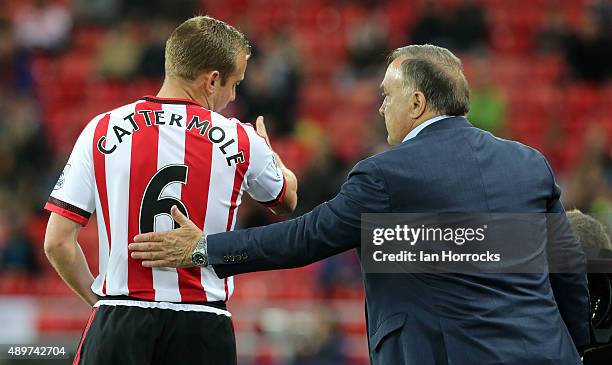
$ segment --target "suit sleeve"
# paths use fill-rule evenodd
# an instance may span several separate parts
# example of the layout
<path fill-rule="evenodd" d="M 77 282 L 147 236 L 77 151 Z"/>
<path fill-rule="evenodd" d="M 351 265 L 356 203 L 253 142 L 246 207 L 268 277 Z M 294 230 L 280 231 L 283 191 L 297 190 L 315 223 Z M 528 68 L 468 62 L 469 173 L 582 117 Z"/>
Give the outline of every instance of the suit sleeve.
<path fill-rule="evenodd" d="M 385 212 L 389 210 L 389 200 L 385 183 L 376 165 L 371 160 L 364 160 L 355 166 L 337 196 L 331 200 L 320 205 L 310 212 L 297 218 L 267 226 L 210 235 L 207 237 L 209 262 L 220 278 L 248 272 L 300 267 L 356 247 L 360 244 L 361 224 L 361 213 Z"/>
<path fill-rule="evenodd" d="M 590 343 L 590 305 L 586 269 L 586 257 L 581 245 L 574 234 L 569 223 L 560 199 L 561 192 L 553 177 L 552 195 L 548 203 L 547 225 L 548 231 L 548 241 L 547 252 L 551 269 L 549 277 L 554 296 L 562 318 L 568 329 L 576 347 L 580 350 Z"/>

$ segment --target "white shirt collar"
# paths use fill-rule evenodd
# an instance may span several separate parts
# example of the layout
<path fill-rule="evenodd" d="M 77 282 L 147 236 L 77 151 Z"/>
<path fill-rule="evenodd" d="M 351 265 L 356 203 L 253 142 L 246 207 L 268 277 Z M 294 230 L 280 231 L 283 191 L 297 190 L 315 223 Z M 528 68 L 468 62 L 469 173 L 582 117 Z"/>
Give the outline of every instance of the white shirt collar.
<path fill-rule="evenodd" d="M 402 143 L 415 137 L 425 128 L 430 125 L 440 120 L 451 117 L 447 115 L 441 115 L 436 117 L 435 117 L 428 120 L 422 123 L 418 126 L 409 132 L 403 140 Z"/>

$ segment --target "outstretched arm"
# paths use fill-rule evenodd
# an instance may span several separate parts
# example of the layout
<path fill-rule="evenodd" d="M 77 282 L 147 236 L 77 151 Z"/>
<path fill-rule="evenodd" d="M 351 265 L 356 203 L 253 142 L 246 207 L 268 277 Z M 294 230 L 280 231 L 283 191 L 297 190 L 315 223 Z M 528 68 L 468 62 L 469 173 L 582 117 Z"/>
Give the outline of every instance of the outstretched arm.
<path fill-rule="evenodd" d="M 358 246 L 360 241 L 361 225 L 361 213 L 387 212 L 390 208 L 389 199 L 381 173 L 372 160 L 365 160 L 356 165 L 340 192 L 334 199 L 320 205 L 311 212 L 295 219 L 267 226 L 209 235 L 207 239 L 208 260 L 220 278 L 247 272 L 290 268 L 303 266 Z M 190 254 L 203 233 L 184 217 L 178 216 L 179 211 L 173 208 L 173 214 L 177 214 L 177 222 L 183 226 L 175 231 L 150 233 L 136 236 L 135 243 L 131 244 L 132 257 L 143 260 L 143 266 L 174 267 L 190 264 Z"/>

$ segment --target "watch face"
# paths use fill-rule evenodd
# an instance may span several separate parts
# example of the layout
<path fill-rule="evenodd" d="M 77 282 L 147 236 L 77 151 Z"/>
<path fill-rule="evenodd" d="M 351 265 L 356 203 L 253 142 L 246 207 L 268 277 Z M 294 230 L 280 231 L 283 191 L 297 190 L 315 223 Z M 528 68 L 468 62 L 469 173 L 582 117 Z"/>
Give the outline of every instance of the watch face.
<path fill-rule="evenodd" d="M 192 262 L 197 266 L 201 266 L 205 264 L 205 257 L 203 253 L 201 253 L 197 252 L 192 255 Z"/>

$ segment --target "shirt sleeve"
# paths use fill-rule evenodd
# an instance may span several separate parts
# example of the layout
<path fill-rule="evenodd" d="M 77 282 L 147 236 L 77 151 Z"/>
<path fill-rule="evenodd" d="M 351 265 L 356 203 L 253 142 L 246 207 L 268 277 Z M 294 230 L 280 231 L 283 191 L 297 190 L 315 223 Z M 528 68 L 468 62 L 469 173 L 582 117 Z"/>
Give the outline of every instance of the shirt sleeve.
<path fill-rule="evenodd" d="M 247 191 L 253 199 L 268 207 L 273 207 L 282 203 L 285 194 L 286 184 L 284 176 L 277 164 L 273 152 L 266 142 L 264 138 L 257 133 L 251 125 L 246 125 L 245 129 L 249 137 L 251 148 L 251 153 L 249 174 L 247 174 Z"/>
<path fill-rule="evenodd" d="M 54 187 L 47 202 L 44 207 L 45 210 L 56 213 L 82 225 L 86 225 L 91 215 L 95 208 L 95 184 L 92 151 L 95 122 L 91 122 L 85 128 L 77 140 L 69 159 Z"/>

